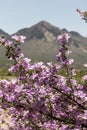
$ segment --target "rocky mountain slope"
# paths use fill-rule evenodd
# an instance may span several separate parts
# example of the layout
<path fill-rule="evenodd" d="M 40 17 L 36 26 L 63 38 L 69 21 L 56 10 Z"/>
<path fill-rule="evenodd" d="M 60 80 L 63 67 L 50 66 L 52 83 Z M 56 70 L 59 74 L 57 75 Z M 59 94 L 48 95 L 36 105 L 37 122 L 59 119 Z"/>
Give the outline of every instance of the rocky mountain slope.
<path fill-rule="evenodd" d="M 57 54 L 59 49 L 59 45 L 56 41 L 57 36 L 60 34 L 65 33 L 69 33 L 71 37 L 71 39 L 69 45 L 70 50 L 72 50 L 72 52 L 71 57 L 75 59 L 75 64 L 79 66 L 82 64 L 87 62 L 87 38 L 86 38 L 82 36 L 77 32 L 73 31 L 70 32 L 65 29 L 60 29 L 57 27 L 56 27 L 45 21 L 42 21 L 29 28 L 25 28 L 20 30 L 12 35 L 16 34 L 17 35 L 22 35 L 26 36 L 25 44 L 21 46 L 23 53 L 24 51 L 25 56 L 31 58 L 33 62 L 34 61 L 42 61 L 47 62 L 51 61 L 56 62 L 56 54 Z M 8 62 L 5 57 L 5 49 L 4 51 L 0 45 L 0 65 L 4 65 L 8 64 Z M 10 39 L 11 35 L 8 34 L 1 30 L 0 31 L 0 36 L 4 35 L 7 39 Z"/>

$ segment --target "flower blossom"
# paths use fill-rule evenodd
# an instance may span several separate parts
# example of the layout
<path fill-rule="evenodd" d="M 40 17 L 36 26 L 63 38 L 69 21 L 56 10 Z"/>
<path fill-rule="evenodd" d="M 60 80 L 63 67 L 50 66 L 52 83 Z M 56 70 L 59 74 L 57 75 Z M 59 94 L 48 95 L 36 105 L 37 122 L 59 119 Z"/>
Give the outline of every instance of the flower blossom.
<path fill-rule="evenodd" d="M 81 78 L 86 81 L 87 81 L 87 75 L 85 75 Z"/>
<path fill-rule="evenodd" d="M 0 43 L 6 42 L 5 41 L 5 39 L 4 38 L 0 38 Z"/>
<path fill-rule="evenodd" d="M 28 69 L 30 65 L 29 63 L 31 60 L 32 59 L 24 58 L 21 64 L 24 68 Z"/>
<path fill-rule="evenodd" d="M 64 45 L 69 42 L 70 37 L 69 34 L 65 33 L 66 34 L 59 35 L 57 38 L 57 42 L 61 44 L 62 45 Z"/>
<path fill-rule="evenodd" d="M 24 43 L 24 41 L 26 37 L 21 35 L 19 36 L 15 35 L 11 37 L 14 39 L 18 42 Z"/>
<path fill-rule="evenodd" d="M 87 17 L 87 11 L 81 11 L 78 9 L 75 10 L 83 17 Z"/>
<path fill-rule="evenodd" d="M 84 67 L 87 67 L 87 64 L 84 64 Z"/>
<path fill-rule="evenodd" d="M 11 47 L 13 43 L 13 41 L 7 41 L 5 44 L 5 46 L 7 46 Z"/>
<path fill-rule="evenodd" d="M 74 63 L 74 59 L 69 59 L 68 64 L 70 65 Z"/>

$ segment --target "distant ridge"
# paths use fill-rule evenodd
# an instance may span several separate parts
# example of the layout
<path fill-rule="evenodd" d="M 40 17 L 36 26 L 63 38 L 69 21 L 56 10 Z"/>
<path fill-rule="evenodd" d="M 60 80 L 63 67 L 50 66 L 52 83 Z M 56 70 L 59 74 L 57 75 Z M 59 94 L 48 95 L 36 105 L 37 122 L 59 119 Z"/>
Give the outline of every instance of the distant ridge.
<path fill-rule="evenodd" d="M 42 21 L 38 23 L 29 28 L 26 28 L 22 29 L 15 33 L 15 34 L 20 35 L 25 35 L 26 36 L 26 40 L 30 40 L 34 38 L 39 39 L 45 39 L 46 40 L 47 39 L 46 35 L 46 31 L 47 32 L 54 34 L 52 35 L 56 37 L 57 36 L 59 32 L 59 28 L 54 26 L 49 23 L 45 21 Z"/>
<path fill-rule="evenodd" d="M 7 38 L 8 36 L 9 38 L 9 34 L 4 31 L 1 29 L 0 30 L 0 37 L 4 37 L 3 36 Z"/>
<path fill-rule="evenodd" d="M 65 28 L 61 29 L 60 28 L 53 25 L 43 20 L 36 24 L 28 28 L 29 27 L 20 30 L 15 33 L 11 35 L 10 35 L 2 30 L 0 30 L 0 36 L 4 36 L 8 39 L 10 39 L 12 35 L 22 35 L 26 36 L 26 40 L 24 45 L 22 45 L 22 50 L 26 56 L 30 58 L 34 61 L 42 61 L 47 62 L 51 61 L 56 62 L 56 54 L 58 53 L 59 45 L 56 41 L 57 36 L 63 33 L 69 33 L 71 37 L 71 38 L 70 42 L 69 47 L 72 51 L 71 58 L 72 56 L 75 60 L 75 63 L 79 65 L 80 65 L 87 62 L 87 38 L 84 37 L 80 35 L 80 33 L 73 31 L 69 31 L 66 29 Z M 5 63 L 9 64 L 8 63 L 4 55 L 5 55 L 5 51 L 2 51 L 2 47 L 0 47 L 0 63 L 1 65 L 5 65 Z"/>

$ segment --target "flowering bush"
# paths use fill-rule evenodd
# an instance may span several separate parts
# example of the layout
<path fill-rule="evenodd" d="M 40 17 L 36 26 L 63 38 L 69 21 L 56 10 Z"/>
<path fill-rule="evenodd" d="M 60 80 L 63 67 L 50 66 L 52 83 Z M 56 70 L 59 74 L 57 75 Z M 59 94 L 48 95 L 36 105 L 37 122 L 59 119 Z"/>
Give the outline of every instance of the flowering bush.
<path fill-rule="evenodd" d="M 83 20 L 85 20 L 86 23 L 87 21 L 87 11 L 80 11 L 78 8 L 77 11 L 79 13 Z"/>
<path fill-rule="evenodd" d="M 4 80 L 6 79 L 0 80 L 0 103 L 1 105 L 0 112 L 2 112 L 2 109 L 8 110 L 8 112 L 11 118 L 10 119 L 7 129 L 18 130 L 86 130 L 87 128 L 87 90 L 86 86 L 80 84 L 76 81 L 74 77 L 76 74 L 76 72 L 72 65 L 73 65 L 74 60 L 73 59 L 69 59 L 67 58 L 70 53 L 72 52 L 68 50 L 67 42 L 68 44 L 70 37 L 68 34 L 63 34 L 58 36 L 57 40 L 58 44 L 60 44 L 61 47 L 58 54 L 57 55 L 57 61 L 61 63 L 60 65 L 56 64 L 54 64 L 51 62 L 46 64 L 46 66 L 43 62 L 39 62 L 32 64 L 31 59 L 25 58 L 23 54 L 20 49 L 20 44 L 25 42 L 24 41 L 25 37 L 23 36 L 13 36 L 11 37 L 15 40 L 13 41 L 5 41 L 5 39 L 1 38 L 0 39 L 0 44 L 4 46 L 6 49 L 6 55 L 9 59 L 14 61 L 14 65 L 13 66 L 9 68 L 10 73 L 17 73 L 17 78 L 13 79 L 10 81 Z M 59 74 L 60 69 L 64 69 L 65 71 L 65 76 Z M 84 79 L 84 84 L 87 80 L 87 76 L 86 75 L 82 78 Z M 2 130 L 4 128 L 0 128 Z M 86 68 L 86 63 L 85 66 Z"/>

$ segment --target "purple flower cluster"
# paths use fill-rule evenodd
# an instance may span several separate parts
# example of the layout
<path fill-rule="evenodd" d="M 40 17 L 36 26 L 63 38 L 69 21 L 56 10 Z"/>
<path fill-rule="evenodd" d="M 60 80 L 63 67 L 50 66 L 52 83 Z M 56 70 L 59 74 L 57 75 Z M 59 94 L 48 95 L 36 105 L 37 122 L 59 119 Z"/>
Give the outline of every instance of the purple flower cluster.
<path fill-rule="evenodd" d="M 43 62 L 39 62 L 32 64 L 31 60 L 27 58 L 25 58 L 21 52 L 19 45 L 22 44 L 18 42 L 24 42 L 25 37 L 21 36 L 11 36 L 17 41 L 13 42 L 9 41 L 7 42 L 1 38 L 0 42 L 6 49 L 6 54 L 9 59 L 14 61 L 14 65 L 8 70 L 12 73 L 17 73 L 17 78 L 13 79 L 10 81 L 4 80 L 6 79 L 0 80 L 0 102 L 1 106 L 3 109 L 7 109 L 9 114 L 11 117 L 11 121 L 12 123 L 9 122 L 8 127 L 13 130 L 82 130 L 82 129 L 86 130 L 87 128 L 87 90 L 84 85 L 79 84 L 75 79 L 74 76 L 76 72 L 72 65 L 74 61 L 73 59 L 68 59 L 67 56 L 72 52 L 68 50 L 67 43 L 69 42 L 70 36 L 67 34 L 63 34 L 59 36 L 58 36 L 57 40 L 61 47 L 57 56 L 57 60 L 61 63 L 60 65 L 56 64 L 53 64 L 52 62 L 45 64 Z M 65 76 L 61 76 L 60 72 L 63 68 L 65 72 Z M 85 75 L 84 79 L 86 80 L 87 77 Z"/>
<path fill-rule="evenodd" d="M 61 44 L 63 46 L 67 43 L 69 42 L 70 36 L 69 35 L 65 33 L 66 34 L 59 35 L 57 38 L 57 42 Z"/>

